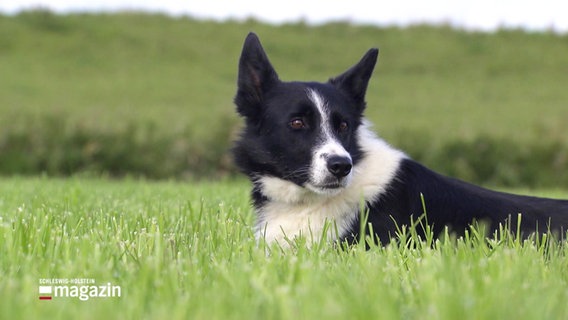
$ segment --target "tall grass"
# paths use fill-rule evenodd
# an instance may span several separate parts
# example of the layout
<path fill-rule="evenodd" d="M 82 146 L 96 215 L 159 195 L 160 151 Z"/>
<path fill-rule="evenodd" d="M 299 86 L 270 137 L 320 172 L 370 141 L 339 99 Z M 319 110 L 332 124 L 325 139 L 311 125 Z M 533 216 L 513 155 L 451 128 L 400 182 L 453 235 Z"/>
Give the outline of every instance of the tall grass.
<path fill-rule="evenodd" d="M 413 229 L 401 229 L 400 239 L 385 247 L 372 247 L 367 251 L 362 245 L 344 249 L 326 243 L 308 248 L 300 241 L 289 250 L 257 243 L 251 231 L 253 217 L 248 204 L 248 185 L 241 181 L 210 183 L 147 182 L 134 180 L 114 181 L 82 179 L 57 180 L 41 178 L 13 178 L 0 180 L 0 287 L 2 319 L 32 319 L 36 318 L 85 319 L 117 318 L 124 319 L 288 319 L 324 317 L 334 319 L 421 319 L 425 318 L 448 319 L 560 319 L 568 317 L 568 246 L 556 240 L 540 238 L 536 241 L 520 241 L 506 233 L 487 239 L 481 230 L 474 229 L 464 238 L 456 239 L 449 235 L 439 240 L 420 239 Z M 38 300 L 38 280 L 44 278 L 93 278 L 98 285 L 109 282 L 122 287 L 122 296 L 114 298 L 95 298 L 84 301 L 74 298 L 56 298 L 48 302 Z"/>

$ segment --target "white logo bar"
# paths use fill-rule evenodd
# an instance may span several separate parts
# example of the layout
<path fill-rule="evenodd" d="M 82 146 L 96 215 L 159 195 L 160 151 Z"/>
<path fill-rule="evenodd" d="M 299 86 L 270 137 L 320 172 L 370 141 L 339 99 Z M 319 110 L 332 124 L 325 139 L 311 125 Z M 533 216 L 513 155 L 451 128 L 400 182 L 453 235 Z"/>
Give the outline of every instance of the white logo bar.
<path fill-rule="evenodd" d="M 39 294 L 52 294 L 52 286 L 39 286 Z"/>

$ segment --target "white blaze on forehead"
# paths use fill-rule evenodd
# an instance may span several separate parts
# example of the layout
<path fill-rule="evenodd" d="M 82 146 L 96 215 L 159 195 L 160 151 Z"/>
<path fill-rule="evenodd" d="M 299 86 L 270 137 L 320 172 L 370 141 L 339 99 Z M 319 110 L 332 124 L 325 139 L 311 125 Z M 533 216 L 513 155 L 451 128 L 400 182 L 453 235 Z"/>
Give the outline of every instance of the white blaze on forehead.
<path fill-rule="evenodd" d="M 321 119 L 320 126 L 322 133 L 320 141 L 320 147 L 328 146 L 334 154 L 342 156 L 349 156 L 347 152 L 334 136 L 332 127 L 330 111 L 327 104 L 325 100 L 316 90 L 312 89 L 308 89 L 307 91 L 309 99 L 313 102 L 317 109 Z"/>
<path fill-rule="evenodd" d="M 330 122 L 329 110 L 326 102 L 320 94 L 316 90 L 312 89 L 308 89 L 307 92 L 310 99 L 316 107 L 319 113 L 321 120 L 321 126 L 324 136 L 323 138 L 326 140 L 328 139 L 332 139 L 331 125 Z"/>

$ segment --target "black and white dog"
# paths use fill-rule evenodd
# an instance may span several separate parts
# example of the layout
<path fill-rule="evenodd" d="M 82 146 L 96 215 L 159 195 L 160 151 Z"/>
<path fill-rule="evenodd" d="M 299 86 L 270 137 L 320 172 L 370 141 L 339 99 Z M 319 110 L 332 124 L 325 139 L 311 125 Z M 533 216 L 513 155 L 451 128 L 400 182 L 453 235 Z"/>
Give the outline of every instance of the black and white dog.
<path fill-rule="evenodd" d="M 409 224 L 423 214 L 425 205 L 427 222 L 437 234 L 446 226 L 458 233 L 463 233 L 473 221 L 484 221 L 494 230 L 501 223 L 508 223 L 516 228 L 518 216 L 522 215 L 519 226 L 524 234 L 554 230 L 564 232 L 568 226 L 568 201 L 513 195 L 489 190 L 438 174 L 414 161 L 376 136 L 363 116 L 366 89 L 378 57 L 378 49 L 370 49 L 358 63 L 344 73 L 324 83 L 314 82 L 282 82 L 278 77 L 255 34 L 251 33 L 246 38 L 239 63 L 238 90 L 235 99 L 238 113 L 243 116 L 246 122 L 244 129 L 233 150 L 236 165 L 249 177 L 253 184 L 252 199 L 257 214 L 256 235 L 268 241 L 286 244 L 286 240 L 302 235 L 310 241 L 324 237 L 342 240 L 357 240 L 360 232 L 360 210 L 363 204 L 373 231 L 382 243 L 387 243 L 399 227 Z"/>

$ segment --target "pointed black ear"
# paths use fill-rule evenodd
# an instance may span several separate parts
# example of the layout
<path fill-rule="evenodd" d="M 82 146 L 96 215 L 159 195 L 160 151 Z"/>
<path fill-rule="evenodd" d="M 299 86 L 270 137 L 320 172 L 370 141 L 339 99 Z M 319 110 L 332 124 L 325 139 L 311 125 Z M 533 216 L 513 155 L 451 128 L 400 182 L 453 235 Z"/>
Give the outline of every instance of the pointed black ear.
<path fill-rule="evenodd" d="M 255 34 L 250 32 L 245 40 L 239 63 L 238 80 L 238 90 L 235 99 L 237 110 L 240 114 L 246 117 L 253 117 L 259 114 L 259 108 L 263 100 L 263 97 L 267 91 L 279 81 L 278 76 L 271 64 L 261 45 L 259 38 Z"/>
<path fill-rule="evenodd" d="M 335 78 L 331 78 L 329 82 L 352 97 L 360 105 L 364 108 L 365 100 L 365 96 L 369 80 L 373 72 L 378 56 L 378 49 L 374 48 L 368 51 L 358 63 L 342 74 Z"/>

